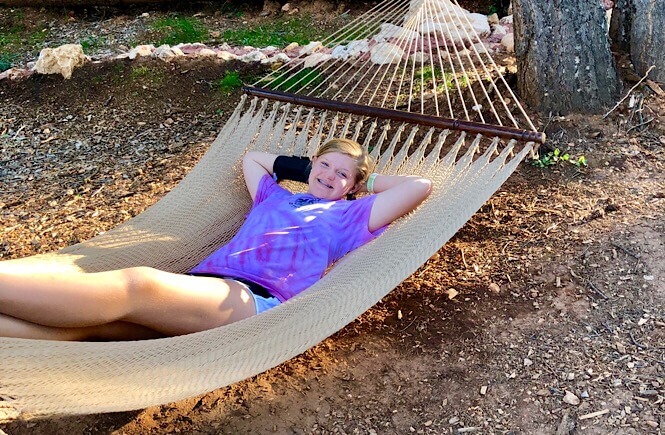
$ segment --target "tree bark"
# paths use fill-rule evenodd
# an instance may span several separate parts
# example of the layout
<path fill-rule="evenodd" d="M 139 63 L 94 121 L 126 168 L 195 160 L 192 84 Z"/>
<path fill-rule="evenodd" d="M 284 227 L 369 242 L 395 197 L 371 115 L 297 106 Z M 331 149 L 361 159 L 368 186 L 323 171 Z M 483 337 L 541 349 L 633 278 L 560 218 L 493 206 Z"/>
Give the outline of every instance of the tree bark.
<path fill-rule="evenodd" d="M 621 92 L 621 85 L 610 49 L 605 12 L 599 0 L 552 0 L 548 1 L 514 0 L 513 5 L 518 76 L 518 89 L 522 99 L 532 107 L 541 111 L 565 114 L 573 112 L 596 113 L 615 103 Z"/>
<path fill-rule="evenodd" d="M 635 7 L 635 11 L 632 21 L 632 27 L 630 36 L 631 58 L 636 71 L 639 75 L 644 75 L 651 65 L 657 66 L 649 76 L 653 80 L 665 82 L 665 0 L 633 0 Z"/>
<path fill-rule="evenodd" d="M 630 38 L 632 23 L 634 12 L 634 5 L 633 0 L 617 0 L 614 8 L 612 12 L 612 16 L 610 28 L 610 36 L 615 49 L 623 51 L 628 51 L 630 48 Z"/>

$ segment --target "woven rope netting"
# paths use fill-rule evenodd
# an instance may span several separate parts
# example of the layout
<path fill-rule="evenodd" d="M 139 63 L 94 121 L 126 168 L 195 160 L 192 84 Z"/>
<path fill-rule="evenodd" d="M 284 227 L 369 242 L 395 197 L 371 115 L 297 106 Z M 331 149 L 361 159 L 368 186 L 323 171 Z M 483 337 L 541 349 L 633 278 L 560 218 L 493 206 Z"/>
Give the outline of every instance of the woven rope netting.
<path fill-rule="evenodd" d="M 449 0 L 383 2 L 341 30 L 255 85 L 280 91 L 267 99 L 245 94 L 206 155 L 175 189 L 146 211 L 122 225 L 91 240 L 54 253 L 0 263 L 0 270 L 93 272 L 142 265 L 184 273 L 233 236 L 251 203 L 241 176 L 240 159 L 249 148 L 284 154 L 311 155 L 326 137 L 348 137 L 360 141 L 376 159 L 376 171 L 388 174 L 420 174 L 432 179 L 435 187 L 430 198 L 414 212 L 394 223 L 382 236 L 344 257 L 325 277 L 300 295 L 263 314 L 223 327 L 185 336 L 133 342 L 56 342 L 0 338 L 0 420 L 47 415 L 119 411 L 142 408 L 194 396 L 258 374 L 308 349 L 352 321 L 405 279 L 438 250 L 507 179 L 532 148 L 531 144 L 503 138 L 523 138 L 526 131 L 536 131 L 502 77 L 501 70 L 485 52 L 467 12 Z M 434 115 L 417 123 L 380 119 L 363 114 L 358 106 Z M 498 138 L 472 133 L 474 124 L 490 123 L 504 128 Z M 461 118 L 465 132 L 440 127 L 439 117 Z M 299 105 L 288 101 L 293 95 L 316 98 Z M 351 104 L 334 110 L 326 107 L 331 101 Z"/>

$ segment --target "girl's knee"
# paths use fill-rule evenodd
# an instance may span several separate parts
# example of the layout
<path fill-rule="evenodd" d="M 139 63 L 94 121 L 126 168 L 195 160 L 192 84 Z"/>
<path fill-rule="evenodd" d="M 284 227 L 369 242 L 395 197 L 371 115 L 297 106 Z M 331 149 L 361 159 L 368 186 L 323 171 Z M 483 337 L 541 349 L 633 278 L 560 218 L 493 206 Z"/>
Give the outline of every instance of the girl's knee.
<path fill-rule="evenodd" d="M 129 295 L 148 295 L 154 292 L 156 282 L 156 278 L 159 271 L 150 267 L 140 266 L 138 267 L 133 267 L 124 269 L 120 271 L 123 276 L 124 286 Z"/>

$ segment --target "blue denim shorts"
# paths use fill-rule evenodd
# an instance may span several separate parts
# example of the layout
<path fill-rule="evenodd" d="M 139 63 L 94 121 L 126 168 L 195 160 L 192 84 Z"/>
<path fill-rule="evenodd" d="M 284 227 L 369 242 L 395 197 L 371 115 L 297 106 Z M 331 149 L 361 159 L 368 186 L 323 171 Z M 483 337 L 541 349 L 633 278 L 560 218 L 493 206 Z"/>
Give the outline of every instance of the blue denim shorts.
<path fill-rule="evenodd" d="M 240 278 L 230 277 L 224 277 L 224 279 L 236 281 L 248 291 L 252 295 L 256 309 L 256 314 L 259 314 L 280 304 L 280 300 L 276 297 L 269 294 L 266 289 L 252 282 Z"/>
<path fill-rule="evenodd" d="M 229 276 L 200 273 L 189 273 L 193 276 L 205 276 L 218 278 L 235 281 L 248 291 L 252 295 L 256 309 L 256 314 L 259 314 L 282 303 L 277 297 L 273 296 L 262 286 L 246 279 Z"/>
<path fill-rule="evenodd" d="M 253 297 L 256 309 L 256 314 L 259 314 L 263 312 L 280 304 L 280 300 L 274 296 L 268 297 L 261 296 L 254 293 L 248 288 L 249 291 Z"/>

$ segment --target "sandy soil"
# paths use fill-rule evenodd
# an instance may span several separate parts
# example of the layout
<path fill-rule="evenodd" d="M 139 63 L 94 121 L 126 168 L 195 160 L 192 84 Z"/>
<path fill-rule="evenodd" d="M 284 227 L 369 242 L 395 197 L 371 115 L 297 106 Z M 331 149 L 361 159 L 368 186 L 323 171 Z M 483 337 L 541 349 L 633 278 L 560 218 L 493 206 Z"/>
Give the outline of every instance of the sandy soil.
<path fill-rule="evenodd" d="M 590 166 L 580 169 L 564 162 L 541 170 L 527 161 L 447 245 L 385 299 L 344 329 L 298 357 L 252 379 L 184 401 L 126 413 L 54 418 L 0 425 L 6 434 L 63 433 L 143 434 L 148 433 L 360 433 L 365 434 L 444 433 L 661 433 L 665 424 L 665 219 L 665 175 L 665 101 L 643 87 L 642 119 L 655 118 L 640 128 L 634 110 L 622 105 L 608 117 L 576 116 L 548 120 L 549 146 L 587 157 Z M 241 66 L 205 61 L 171 63 L 146 60 L 102 62 L 78 69 L 69 82 L 57 77 L 34 76 L 23 82 L 0 81 L 0 257 L 6 259 L 46 252 L 92 237 L 141 212 L 177 184 L 205 151 L 240 95 L 223 95 L 210 84 L 227 69 Z M 243 67 L 243 76 L 260 74 L 258 67 Z M 150 68 L 151 75 L 131 74 L 138 66 Z"/>

